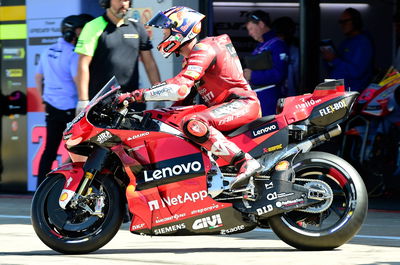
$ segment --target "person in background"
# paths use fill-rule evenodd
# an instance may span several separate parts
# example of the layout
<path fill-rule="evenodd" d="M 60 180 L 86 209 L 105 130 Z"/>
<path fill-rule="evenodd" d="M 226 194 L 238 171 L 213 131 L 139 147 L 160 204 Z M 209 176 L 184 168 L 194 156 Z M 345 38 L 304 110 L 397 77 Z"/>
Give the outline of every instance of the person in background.
<path fill-rule="evenodd" d="M 102 16 L 98 17 L 86 25 L 83 29 L 77 44 L 75 51 L 79 54 L 78 75 L 78 86 L 79 100 L 77 106 L 77 113 L 86 107 L 89 102 L 104 85 L 114 76 L 124 90 L 138 89 L 138 62 L 139 56 L 143 63 L 149 79 L 152 85 L 160 82 L 160 76 L 158 68 L 151 52 L 152 46 L 149 37 L 142 24 L 130 18 L 126 18 L 127 12 L 132 2 L 128 0 L 100 0 L 99 3 L 106 11 Z M 135 109 L 139 111 L 145 109 L 145 104 L 136 104 Z"/>
<path fill-rule="evenodd" d="M 288 72 L 286 88 L 287 89 L 285 93 L 283 93 L 283 97 L 293 96 L 297 95 L 300 83 L 300 59 L 299 40 L 295 37 L 296 29 L 296 24 L 290 17 L 284 16 L 273 21 L 272 25 L 272 29 L 276 32 L 277 36 L 283 40 L 286 44 L 289 50 Z"/>
<path fill-rule="evenodd" d="M 78 100 L 77 93 L 76 80 L 78 60 L 78 55 L 74 51 L 75 46 L 80 33 L 86 22 L 93 18 L 89 15 L 85 14 L 69 16 L 63 19 L 61 25 L 61 29 L 62 37 L 59 38 L 56 43 L 52 45 L 41 54 L 35 77 L 36 87 L 41 95 L 45 105 L 46 117 L 46 130 L 47 134 L 45 147 L 39 163 L 38 181 L 38 185 L 45 179 L 46 175 L 51 169 L 52 163 L 56 158 L 62 135 L 67 123 L 73 119 L 75 115 L 75 107 Z"/>
<path fill-rule="evenodd" d="M 269 14 L 261 10 L 257 10 L 249 13 L 247 17 L 246 27 L 249 35 L 258 42 L 256 47 L 252 54 L 253 56 L 262 55 L 269 59 L 262 59 L 263 61 L 268 60 L 265 66 L 258 67 L 257 70 L 252 69 L 253 65 L 246 65 L 244 72 L 244 76 L 249 82 L 253 89 L 268 86 L 270 88 L 256 90 L 259 99 L 261 103 L 262 111 L 263 116 L 275 114 L 277 101 L 282 95 L 284 88 L 288 70 L 288 50 L 284 41 L 278 37 L 272 29 Z"/>
<path fill-rule="evenodd" d="M 336 79 L 344 79 L 346 88 L 360 92 L 368 86 L 373 76 L 373 45 L 371 39 L 362 31 L 363 27 L 363 21 L 360 12 L 353 8 L 348 8 L 343 11 L 338 22 L 346 39 L 341 43 L 336 51 L 331 49 L 321 49 L 322 57 L 328 64 L 329 78 Z"/>
<path fill-rule="evenodd" d="M 261 166 L 254 158 L 240 150 L 238 146 L 226 138 L 220 131 L 230 131 L 257 119 L 260 115 L 260 104 L 256 94 L 250 87 L 243 75 L 243 70 L 234 47 L 228 35 L 223 35 L 215 37 L 209 37 L 199 41 L 195 38 L 201 31 L 201 22 L 205 16 L 195 10 L 185 7 L 173 7 L 163 12 L 159 12 L 146 24 L 164 29 L 164 40 L 158 45 L 158 49 L 166 58 L 172 54 L 178 54 L 184 57 L 183 69 L 178 75 L 154 87 L 140 89 L 121 95 L 119 102 L 123 102 L 127 99 L 139 102 L 172 100 L 181 103 L 191 96 L 191 88 L 195 87 L 208 108 L 201 111 L 188 114 L 182 120 L 180 124 L 181 129 L 187 137 L 227 163 L 234 166 L 238 169 L 238 175 L 230 185 L 232 190 L 247 184 L 249 178 L 259 170 Z"/>

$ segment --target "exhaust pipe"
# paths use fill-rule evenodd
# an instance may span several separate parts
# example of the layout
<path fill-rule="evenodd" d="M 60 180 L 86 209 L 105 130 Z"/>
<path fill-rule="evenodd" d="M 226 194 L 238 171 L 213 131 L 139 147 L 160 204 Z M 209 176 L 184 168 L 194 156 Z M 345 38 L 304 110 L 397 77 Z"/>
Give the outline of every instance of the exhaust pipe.
<path fill-rule="evenodd" d="M 258 159 L 259 163 L 265 167 L 261 170 L 264 172 L 269 171 L 277 163 L 283 159 L 289 157 L 298 153 L 304 153 L 310 151 L 314 147 L 318 146 L 324 142 L 329 140 L 333 137 L 340 135 L 342 131 L 340 126 L 338 125 L 336 127 L 323 134 L 296 144 L 291 144 L 286 147 L 280 151 L 272 154 L 266 154 L 262 156 Z"/>

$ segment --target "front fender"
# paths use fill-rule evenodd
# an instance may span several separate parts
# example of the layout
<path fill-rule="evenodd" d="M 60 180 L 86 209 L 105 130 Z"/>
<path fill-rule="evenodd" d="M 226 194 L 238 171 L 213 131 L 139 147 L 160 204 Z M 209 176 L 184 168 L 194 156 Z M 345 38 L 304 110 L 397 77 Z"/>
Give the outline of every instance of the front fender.
<path fill-rule="evenodd" d="M 83 167 L 84 163 L 80 162 L 71 163 L 65 164 L 58 168 L 50 172 L 49 175 L 61 174 L 65 176 L 66 181 L 65 182 L 64 187 L 59 198 L 59 204 L 62 209 L 64 209 L 68 203 L 74 196 L 84 175 Z"/>

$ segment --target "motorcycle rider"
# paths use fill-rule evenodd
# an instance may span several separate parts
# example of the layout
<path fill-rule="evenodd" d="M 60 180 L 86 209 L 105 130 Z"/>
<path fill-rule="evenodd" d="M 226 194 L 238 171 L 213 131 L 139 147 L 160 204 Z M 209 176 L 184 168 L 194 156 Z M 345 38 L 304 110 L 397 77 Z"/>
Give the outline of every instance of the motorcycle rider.
<path fill-rule="evenodd" d="M 240 187 L 248 183 L 248 179 L 261 168 L 260 163 L 248 154 L 243 152 L 232 142 L 227 139 L 220 131 L 230 131 L 261 117 L 261 111 L 260 104 L 255 92 L 253 92 L 244 77 L 242 68 L 235 50 L 229 37 L 225 35 L 214 37 L 208 37 L 200 41 L 195 38 L 201 32 L 201 22 L 206 16 L 190 8 L 181 6 L 176 6 L 155 15 L 146 25 L 164 29 L 164 40 L 156 47 L 166 58 L 173 53 L 184 56 L 183 68 L 178 75 L 150 88 L 142 88 L 121 96 L 120 101 L 132 97 L 136 102 L 168 100 L 182 102 L 189 94 L 194 85 L 208 108 L 202 111 L 185 116 L 181 122 L 180 127 L 186 136 L 215 155 L 238 169 L 238 175 L 230 184 L 231 190 Z"/>

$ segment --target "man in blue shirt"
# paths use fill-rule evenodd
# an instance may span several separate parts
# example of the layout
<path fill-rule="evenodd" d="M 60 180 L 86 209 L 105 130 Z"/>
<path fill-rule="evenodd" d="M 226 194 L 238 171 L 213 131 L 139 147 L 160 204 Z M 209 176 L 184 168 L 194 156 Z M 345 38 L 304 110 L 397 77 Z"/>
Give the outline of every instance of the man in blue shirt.
<path fill-rule="evenodd" d="M 259 55 L 265 53 L 268 60 L 265 67 L 254 69 L 253 65 L 246 65 L 244 72 L 245 77 L 256 92 L 261 104 L 263 116 L 275 114 L 277 99 L 281 97 L 288 71 L 288 48 L 282 39 L 278 38 L 273 30 L 271 30 L 271 22 L 269 16 L 269 14 L 261 10 L 257 10 L 249 13 L 247 19 L 246 27 L 250 36 L 258 42 L 259 42 L 252 54 L 253 55 Z"/>
<path fill-rule="evenodd" d="M 339 21 L 338 21 L 346 38 L 340 45 L 336 51 L 329 49 L 321 48 L 322 58 L 328 63 L 329 77 L 335 79 L 344 79 L 346 88 L 359 92 L 366 88 L 371 80 L 373 73 L 373 45 L 370 38 L 363 33 L 362 32 L 363 23 L 360 12 L 353 8 L 347 8 L 341 15 Z"/>
<path fill-rule="evenodd" d="M 62 38 L 59 38 L 56 43 L 47 48 L 41 55 L 35 76 L 36 86 L 42 96 L 43 101 L 45 105 L 46 117 L 46 130 L 47 134 L 45 148 L 39 164 L 38 185 L 42 182 L 51 168 L 53 162 L 56 158 L 57 152 L 66 124 L 74 118 L 75 114 L 75 109 L 78 100 L 77 91 L 75 80 L 77 74 L 78 56 L 74 51 L 75 46 L 80 33 L 86 22 L 93 18 L 89 15 L 84 14 L 77 16 L 75 15 L 64 18 L 61 25 Z"/>

